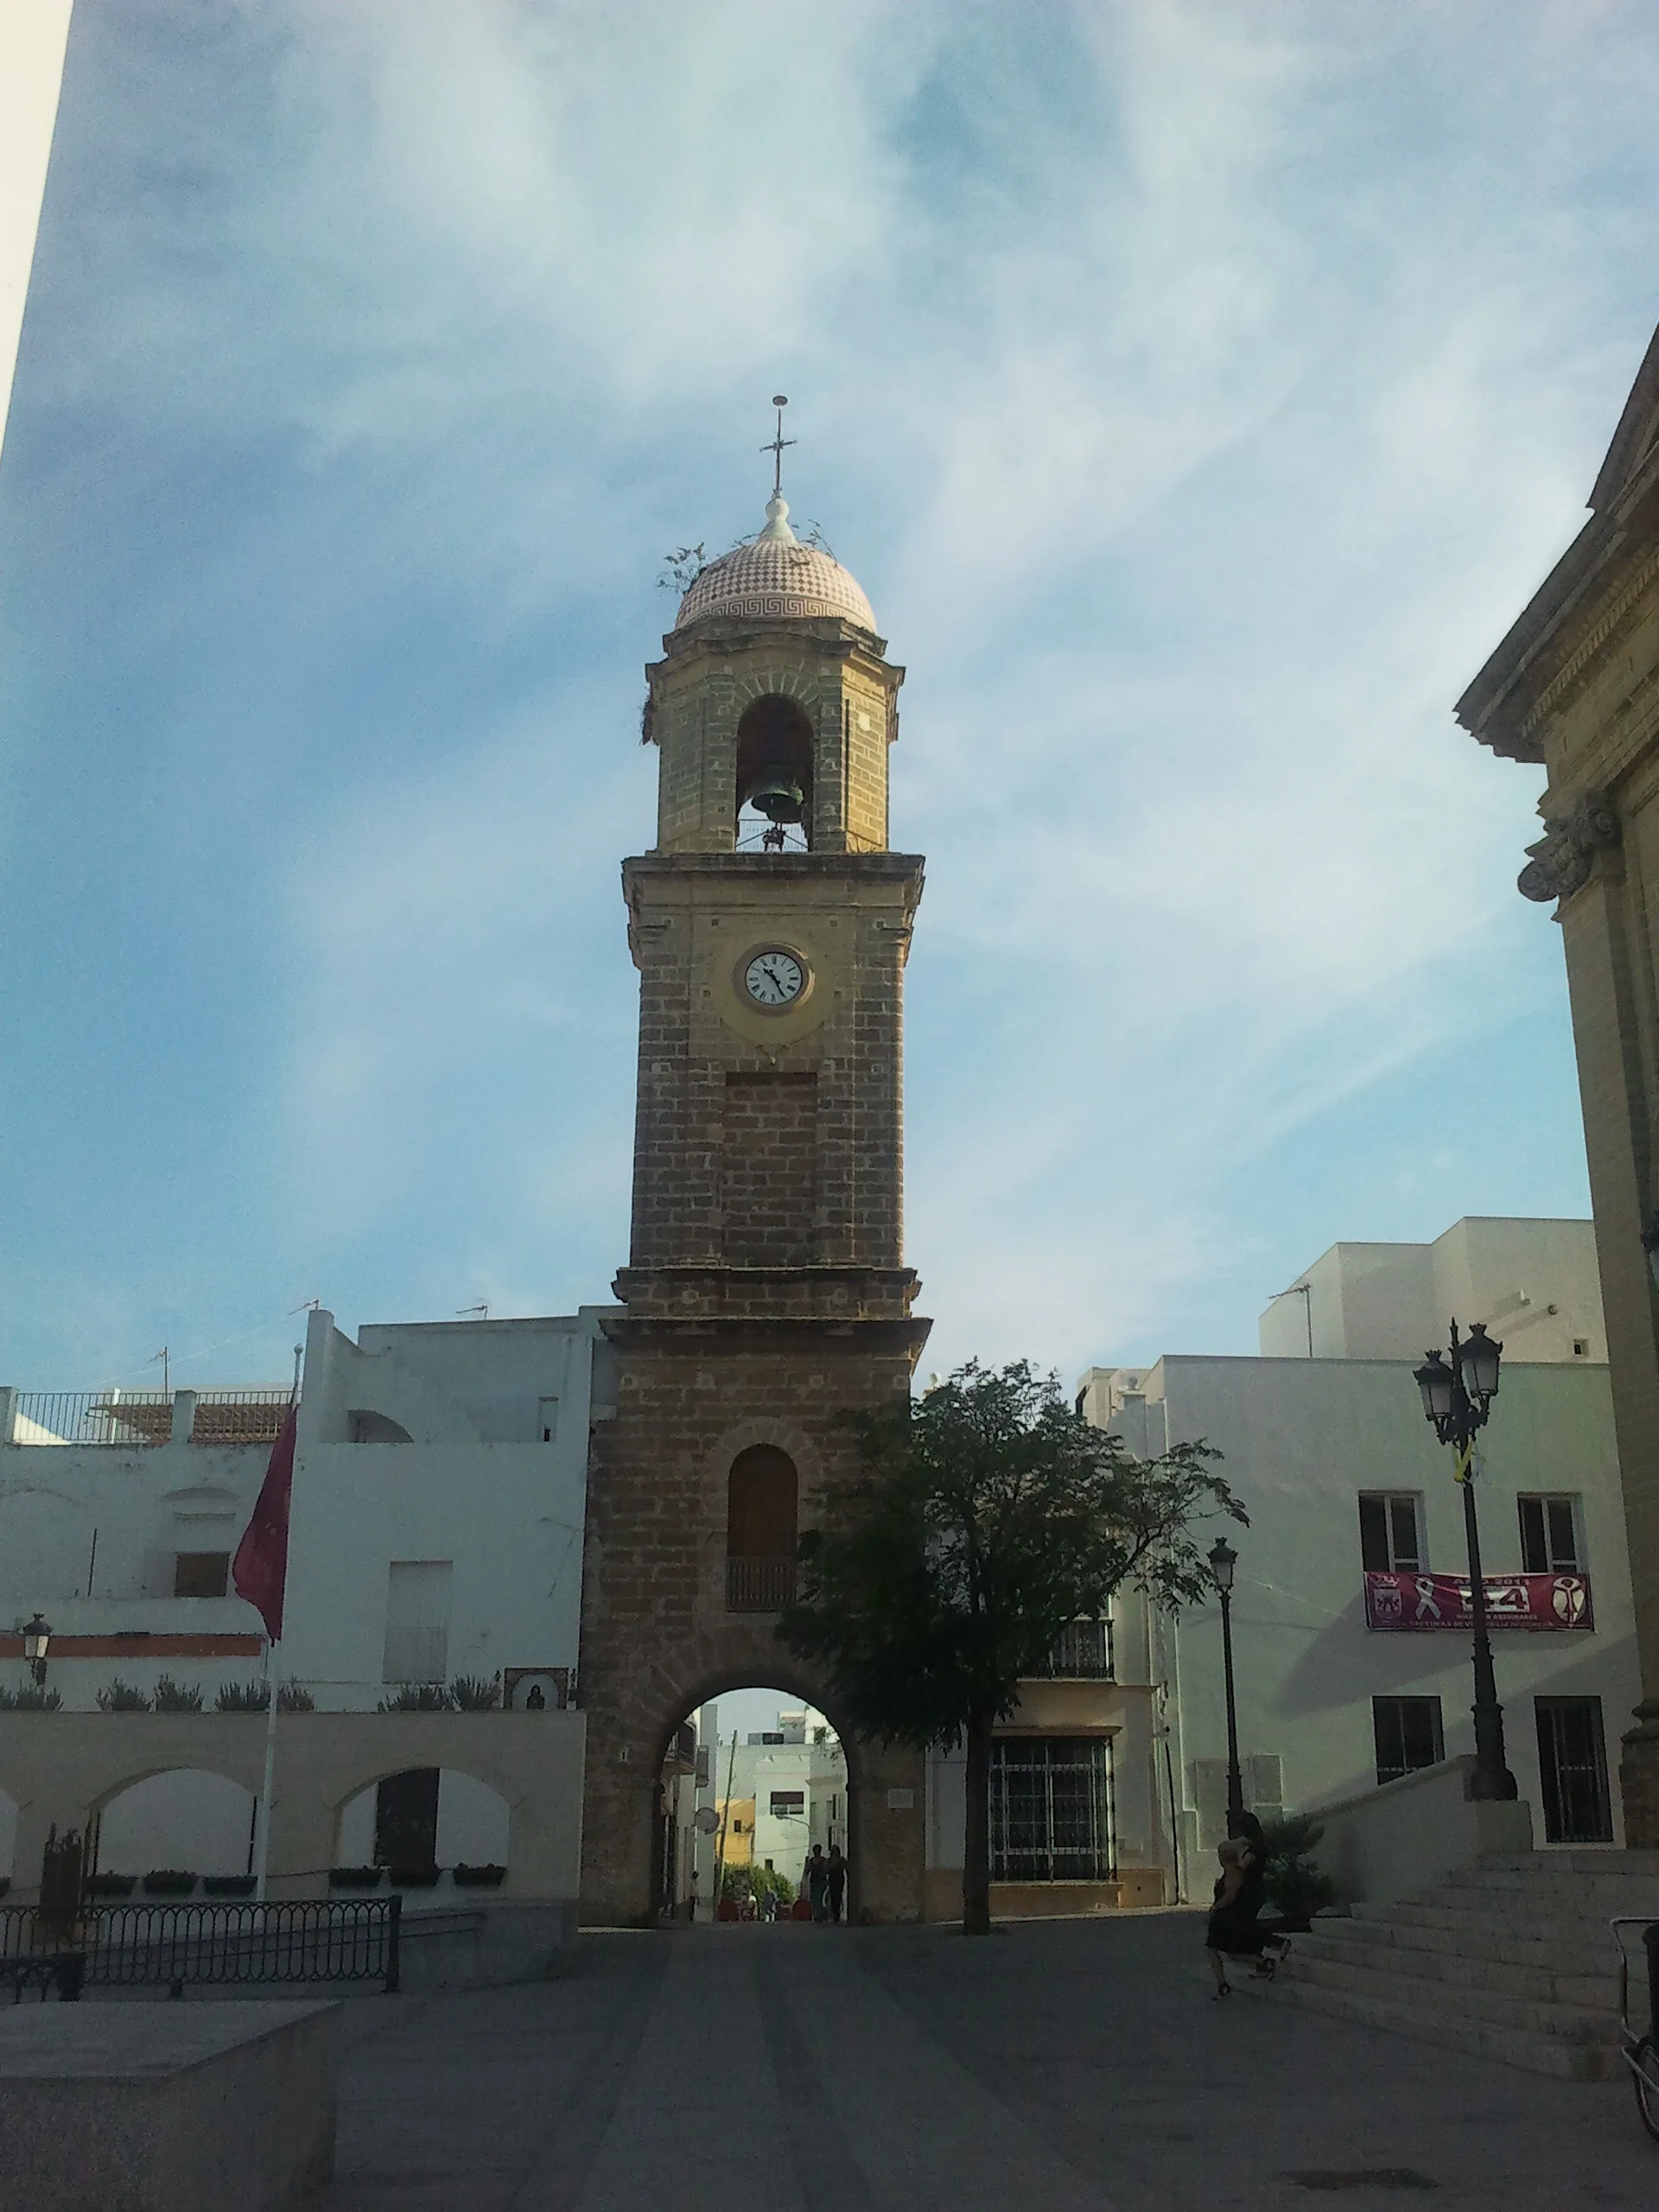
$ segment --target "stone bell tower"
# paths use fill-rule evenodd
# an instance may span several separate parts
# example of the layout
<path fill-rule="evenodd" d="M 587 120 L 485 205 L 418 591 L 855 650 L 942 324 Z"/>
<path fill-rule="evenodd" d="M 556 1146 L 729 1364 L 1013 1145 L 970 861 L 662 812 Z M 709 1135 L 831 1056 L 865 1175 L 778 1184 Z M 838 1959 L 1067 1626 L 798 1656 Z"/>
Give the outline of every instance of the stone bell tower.
<path fill-rule="evenodd" d="M 820 1488 L 852 1471 L 844 1414 L 906 1393 L 929 1325 L 910 1313 L 918 1282 L 902 1254 L 902 978 L 923 874 L 920 858 L 887 850 L 887 761 L 903 671 L 889 663 L 865 594 L 829 553 L 798 541 L 776 491 L 762 532 L 696 576 L 649 679 L 643 734 L 660 755 L 657 843 L 622 870 L 640 1010 L 631 1256 L 613 1286 L 624 1310 L 605 1324 L 617 1361 L 617 1414 L 597 1434 L 588 1492 L 580 1690 L 588 1728 L 583 1846 L 583 1918 L 619 1923 L 647 1919 L 658 1899 L 658 1773 L 672 1729 L 699 1701 L 743 1685 L 775 1684 L 835 1713 L 834 1702 L 775 1639 L 777 1613 L 793 1597 L 795 1540 Z M 849 1741 L 853 1902 L 867 1919 L 918 1916 L 924 1866 L 919 1758 Z"/>

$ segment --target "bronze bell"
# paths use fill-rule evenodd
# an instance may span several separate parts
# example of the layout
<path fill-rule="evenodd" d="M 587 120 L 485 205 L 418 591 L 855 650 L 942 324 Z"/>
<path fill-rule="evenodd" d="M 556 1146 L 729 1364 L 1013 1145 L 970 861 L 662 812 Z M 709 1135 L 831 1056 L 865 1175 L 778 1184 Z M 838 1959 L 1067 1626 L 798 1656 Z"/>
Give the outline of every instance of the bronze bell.
<path fill-rule="evenodd" d="M 775 823 L 798 823 L 804 820 L 804 794 L 801 787 L 782 772 L 762 771 L 754 789 L 749 793 L 747 802 Z"/>

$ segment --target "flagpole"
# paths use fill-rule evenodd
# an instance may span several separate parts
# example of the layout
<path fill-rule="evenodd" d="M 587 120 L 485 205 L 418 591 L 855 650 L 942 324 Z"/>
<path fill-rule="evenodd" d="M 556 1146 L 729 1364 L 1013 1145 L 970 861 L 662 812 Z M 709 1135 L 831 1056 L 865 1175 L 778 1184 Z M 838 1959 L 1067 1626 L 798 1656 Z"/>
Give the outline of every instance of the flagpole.
<path fill-rule="evenodd" d="M 256 1847 L 256 1901 L 265 1902 L 269 1865 L 276 1720 L 278 1704 L 278 1676 L 277 1662 L 279 1647 L 274 1639 L 267 1638 L 267 1712 L 263 1782 L 257 1808 Z"/>

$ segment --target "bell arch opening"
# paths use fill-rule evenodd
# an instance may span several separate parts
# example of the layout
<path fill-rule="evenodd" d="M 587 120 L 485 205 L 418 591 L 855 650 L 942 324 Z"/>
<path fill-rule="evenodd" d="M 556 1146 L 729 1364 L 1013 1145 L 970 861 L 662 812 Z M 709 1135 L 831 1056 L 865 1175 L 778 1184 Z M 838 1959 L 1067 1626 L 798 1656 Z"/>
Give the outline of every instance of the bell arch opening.
<path fill-rule="evenodd" d="M 813 795 L 813 729 L 809 718 L 796 702 L 782 695 L 768 694 L 751 702 L 738 721 L 736 750 L 735 841 L 738 849 L 810 849 L 812 843 Z"/>
<path fill-rule="evenodd" d="M 779 1446 L 762 1444 L 747 1447 L 734 1459 L 728 1478 L 726 1611 L 729 1612 L 773 1612 L 793 1602 L 796 1590 L 799 1480 L 794 1460 Z"/>
<path fill-rule="evenodd" d="M 652 1802 L 652 1916 L 656 1921 L 850 1922 L 855 1917 L 856 1872 L 851 1849 L 858 1782 L 859 1747 L 844 1740 L 834 1720 L 800 1691 L 747 1681 L 702 1699 L 666 1729 Z"/>

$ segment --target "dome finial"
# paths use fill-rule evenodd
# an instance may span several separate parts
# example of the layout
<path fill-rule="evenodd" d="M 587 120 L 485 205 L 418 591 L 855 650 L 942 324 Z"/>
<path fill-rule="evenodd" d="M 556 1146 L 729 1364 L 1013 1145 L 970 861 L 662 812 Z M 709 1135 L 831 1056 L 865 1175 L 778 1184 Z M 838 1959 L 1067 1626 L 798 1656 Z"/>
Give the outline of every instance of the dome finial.
<path fill-rule="evenodd" d="M 785 439 L 782 435 L 782 410 L 789 404 L 785 395 L 775 394 L 772 402 L 777 412 L 777 425 L 774 439 L 762 447 L 761 451 L 772 451 L 774 455 L 774 476 L 773 499 L 781 498 L 781 451 L 798 442 L 791 439 Z M 769 505 L 767 512 L 770 517 L 772 511 Z"/>
<path fill-rule="evenodd" d="M 787 502 L 777 493 L 766 504 L 766 512 L 767 519 L 757 542 L 768 540 L 792 543 L 798 542 L 788 522 L 789 509 Z"/>

